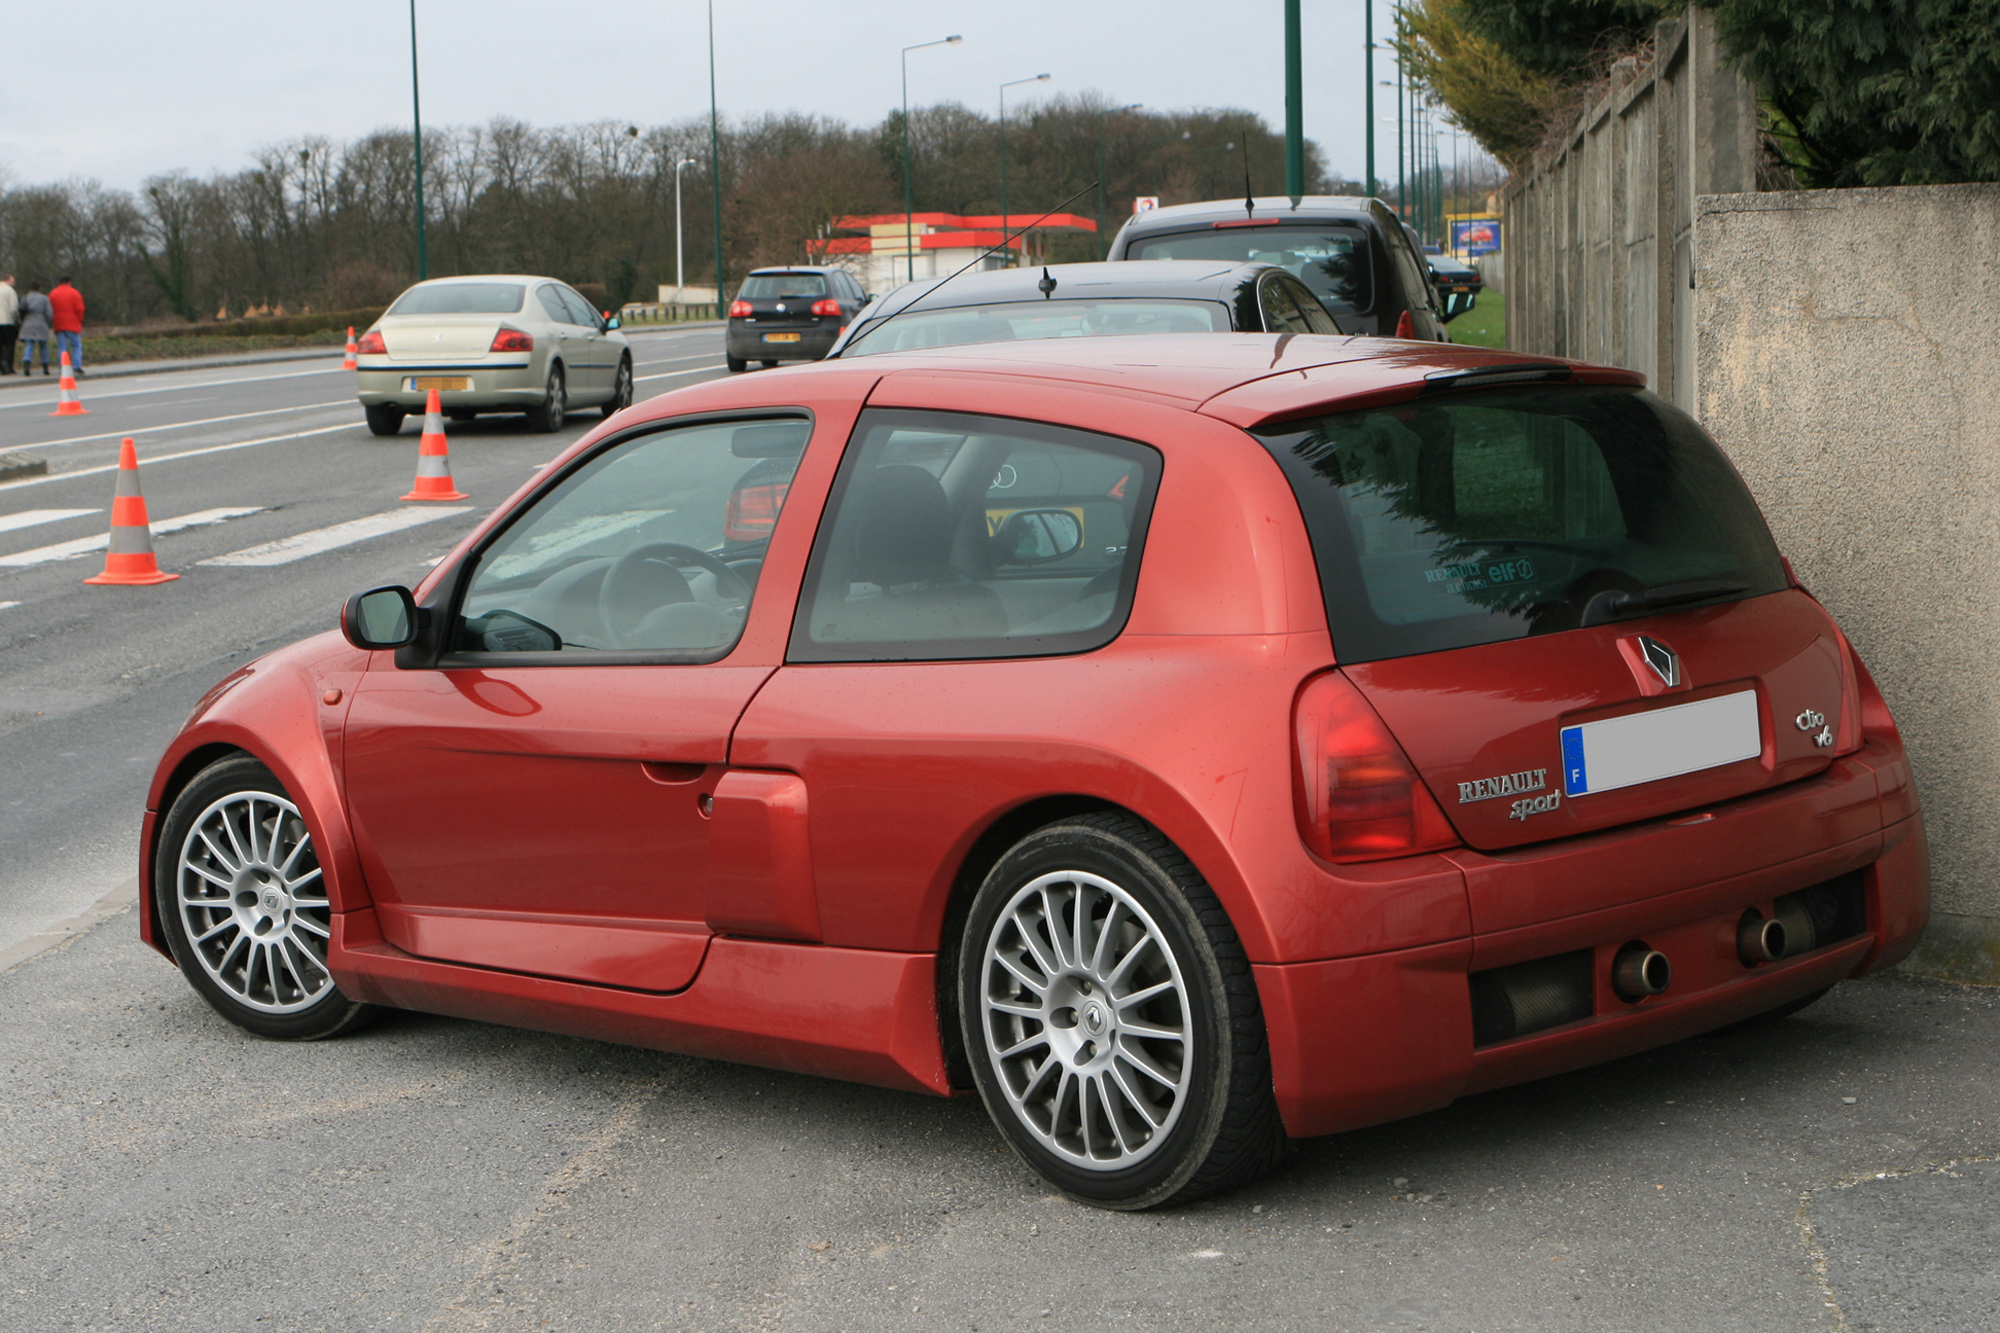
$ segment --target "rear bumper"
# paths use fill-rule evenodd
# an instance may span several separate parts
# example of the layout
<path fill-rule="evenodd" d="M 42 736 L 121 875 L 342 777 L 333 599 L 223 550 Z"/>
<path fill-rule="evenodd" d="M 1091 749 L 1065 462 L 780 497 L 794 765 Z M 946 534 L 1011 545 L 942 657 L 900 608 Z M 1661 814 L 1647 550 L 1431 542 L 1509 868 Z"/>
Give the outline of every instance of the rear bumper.
<path fill-rule="evenodd" d="M 728 355 L 745 360 L 815 360 L 824 358 L 838 339 L 841 329 L 835 326 L 791 328 L 766 330 L 732 321 L 726 332 L 726 351 Z M 766 333 L 797 334 L 800 341 L 772 343 L 765 341 Z"/>
<path fill-rule="evenodd" d="M 539 404 L 545 396 L 546 381 L 531 361 L 480 367 L 453 366 L 435 367 L 384 362 L 379 365 L 363 365 L 357 375 L 359 400 L 363 406 L 393 405 L 414 413 L 425 409 L 429 391 L 410 387 L 414 378 L 464 378 L 470 383 L 467 389 L 440 391 L 442 408 L 496 408 L 523 410 Z"/>
<path fill-rule="evenodd" d="M 1803 856 L 1601 911 L 1410 949 L 1315 962 L 1257 965 L 1254 969 L 1267 1022 L 1275 1088 L 1287 1131 L 1297 1137 L 1344 1131 L 1441 1107 L 1459 1097 L 1617 1058 L 1728 1025 L 1899 960 L 1913 948 L 1929 916 L 1929 862 L 1922 815 L 1913 814 L 1889 826 Z M 1595 994 L 1590 1016 L 1510 1040 L 1475 1047 L 1470 975 L 1476 969 L 1585 949 L 1594 950 Z M 1735 927 L 1745 907 L 1768 911 L 1772 898 L 1860 871 L 1866 923 L 1861 932 L 1780 961 L 1747 966 L 1736 956 Z M 1633 939 L 1668 954 L 1674 983 L 1663 995 L 1629 1004 L 1612 993 L 1608 979 L 1610 957 Z"/>

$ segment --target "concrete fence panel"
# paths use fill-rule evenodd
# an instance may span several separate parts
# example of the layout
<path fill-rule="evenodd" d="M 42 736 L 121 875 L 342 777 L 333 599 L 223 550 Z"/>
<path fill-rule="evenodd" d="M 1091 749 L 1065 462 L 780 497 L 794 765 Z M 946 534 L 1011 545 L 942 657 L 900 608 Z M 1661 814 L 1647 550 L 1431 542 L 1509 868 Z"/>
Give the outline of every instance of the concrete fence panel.
<path fill-rule="evenodd" d="M 1927 822 L 1934 869 L 1934 924 L 1907 968 L 1962 980 L 2000 983 L 2000 344 L 1989 324 L 2000 305 L 2000 184 L 1703 196 L 1697 203 L 1693 238 L 1698 415 L 1741 469 L 1802 581 L 1835 613 L 1885 692 L 1909 747 Z"/>

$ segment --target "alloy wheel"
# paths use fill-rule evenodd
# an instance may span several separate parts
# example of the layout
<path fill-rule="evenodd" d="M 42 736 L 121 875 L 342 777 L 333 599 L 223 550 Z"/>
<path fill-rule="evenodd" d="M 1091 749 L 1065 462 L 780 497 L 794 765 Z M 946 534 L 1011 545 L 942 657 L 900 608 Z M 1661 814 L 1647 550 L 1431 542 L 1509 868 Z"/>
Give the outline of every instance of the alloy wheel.
<path fill-rule="evenodd" d="M 205 974 L 239 1004 L 266 1015 L 292 1014 L 314 1005 L 334 984 L 325 962 L 331 927 L 331 909 L 309 833 L 295 804 L 267 792 L 238 790 L 215 801 L 196 818 L 180 849 L 174 898 L 192 954 Z"/>
<path fill-rule="evenodd" d="M 1157 922 L 1135 898 L 1110 880 L 1083 871 L 1061 871 L 1037 877 L 1020 888 L 1000 913 L 985 941 L 981 1025 L 988 1057 L 1013 1114 L 1044 1149 L 1076 1166 L 1095 1171 L 1119 1171 L 1146 1159 L 1166 1140 L 1188 1101 L 1194 1035 L 1181 968 Z"/>

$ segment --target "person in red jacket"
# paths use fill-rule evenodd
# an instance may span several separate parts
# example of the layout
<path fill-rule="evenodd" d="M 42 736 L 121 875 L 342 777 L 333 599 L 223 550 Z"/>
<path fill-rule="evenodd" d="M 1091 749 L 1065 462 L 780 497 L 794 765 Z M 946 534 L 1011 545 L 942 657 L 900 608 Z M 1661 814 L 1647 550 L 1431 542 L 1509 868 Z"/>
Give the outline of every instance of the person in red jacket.
<path fill-rule="evenodd" d="M 86 305 L 81 294 L 71 283 L 70 274 L 61 274 L 57 285 L 47 294 L 53 313 L 52 322 L 58 356 L 67 349 L 75 374 L 83 373 L 83 355 L 82 332 Z"/>

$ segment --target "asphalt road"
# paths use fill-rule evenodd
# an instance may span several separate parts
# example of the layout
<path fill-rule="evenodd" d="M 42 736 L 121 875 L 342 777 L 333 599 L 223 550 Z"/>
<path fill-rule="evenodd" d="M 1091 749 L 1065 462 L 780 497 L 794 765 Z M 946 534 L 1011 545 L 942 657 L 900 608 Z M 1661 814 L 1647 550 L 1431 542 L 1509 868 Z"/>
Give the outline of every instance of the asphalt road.
<path fill-rule="evenodd" d="M 215 557 L 405 508 L 417 432 L 382 441 L 364 431 L 339 371 L 296 363 L 84 381 L 88 418 L 50 420 L 52 390 L 0 388 L 0 452 L 32 446 L 58 469 L 52 480 L 1 488 L 0 642 L 0 1328 L 365 1330 L 876 1329 L 1983 1330 L 2000 1324 L 2000 993 L 1889 978 L 1846 985 L 1806 1013 L 1455 1105 L 1435 1115 L 1302 1145 L 1261 1184 L 1183 1210 L 1136 1216 L 1099 1213 L 1052 1196 L 1005 1152 L 976 1102 L 938 1100 L 409 1013 L 334 1043 L 291 1047 L 254 1040 L 213 1015 L 168 963 L 138 944 L 129 910 L 9 968 L 7 948 L 96 902 L 132 873 L 138 812 L 154 756 L 200 692 L 236 661 L 331 624 L 340 599 L 359 586 L 414 577 L 594 417 L 550 438 L 501 420 L 449 430 L 466 511 L 262 568 L 201 563 Z M 84 587 L 99 557 L 6 562 L 104 531 L 118 436 L 138 436 L 155 521 L 220 509 L 254 511 L 162 535 L 157 548 L 178 582 L 146 589 Z M 635 338 L 644 393 L 720 374 L 716 329 Z M 9 528 L 29 511 L 91 511 Z"/>
<path fill-rule="evenodd" d="M 462 505 L 402 505 L 415 471 L 420 418 L 391 439 L 370 435 L 337 357 L 81 380 L 79 393 L 90 415 L 53 419 L 54 380 L 10 381 L 0 388 L 0 453 L 25 452 L 48 460 L 51 476 L 0 486 L 0 950 L 80 911 L 135 872 L 138 819 L 152 765 L 201 692 L 246 657 L 329 627 L 349 593 L 384 581 L 413 583 L 473 525 L 554 455 L 601 419 L 596 409 L 578 412 L 559 435 L 531 434 L 517 417 L 495 417 L 446 428 Z M 102 548 L 50 559 L 50 549 L 105 536 L 120 438 L 134 436 L 160 564 L 181 579 L 153 587 L 91 587 L 81 581 L 102 568 Z M 723 374 L 719 325 L 631 336 L 639 398 Z M 268 567 L 227 567 L 202 561 L 354 521 L 408 512 L 427 521 Z M 212 521 L 162 532 L 187 517 Z"/>

